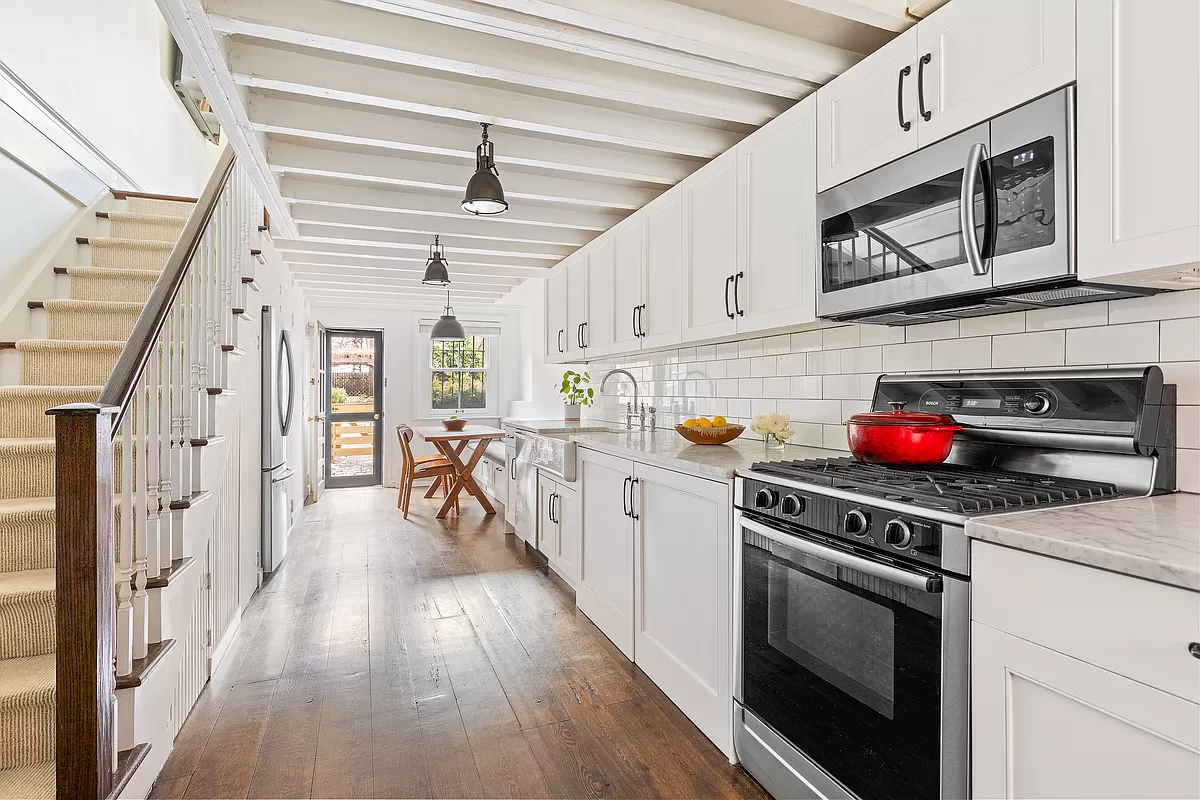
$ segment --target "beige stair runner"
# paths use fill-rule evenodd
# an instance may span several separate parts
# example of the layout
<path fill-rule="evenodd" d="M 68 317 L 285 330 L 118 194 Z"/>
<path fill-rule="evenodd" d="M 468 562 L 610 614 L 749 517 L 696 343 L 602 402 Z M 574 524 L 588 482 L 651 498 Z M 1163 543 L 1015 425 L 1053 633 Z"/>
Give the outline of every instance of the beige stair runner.
<path fill-rule="evenodd" d="M 0 798 L 45 798 L 54 797 L 55 679 L 55 506 L 54 489 L 55 461 L 54 420 L 44 411 L 62 403 L 95 402 L 193 206 L 189 203 L 130 197 L 127 211 L 109 213 L 111 232 L 108 237 L 91 237 L 91 265 L 67 267 L 71 290 L 70 300 L 45 299 L 49 339 L 17 341 L 21 362 L 21 386 L 0 386 Z"/>

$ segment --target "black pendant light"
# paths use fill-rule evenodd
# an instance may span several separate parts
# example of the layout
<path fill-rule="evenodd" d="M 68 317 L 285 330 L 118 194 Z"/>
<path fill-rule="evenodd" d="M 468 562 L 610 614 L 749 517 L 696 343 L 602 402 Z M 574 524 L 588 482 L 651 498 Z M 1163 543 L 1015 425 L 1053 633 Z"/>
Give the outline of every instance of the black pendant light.
<path fill-rule="evenodd" d="M 474 215 L 496 215 L 508 210 L 508 204 L 504 197 L 503 188 L 499 180 L 495 163 L 492 143 L 488 139 L 488 123 L 481 123 L 483 129 L 482 140 L 476 151 L 476 170 L 467 185 L 464 199 L 461 204 L 462 210 Z"/>
<path fill-rule="evenodd" d="M 425 274 L 421 282 L 425 285 L 443 287 L 448 286 L 451 282 L 448 275 L 448 266 L 445 260 L 443 248 L 440 244 L 440 237 L 435 234 L 435 241 L 430 247 L 430 256 L 427 261 Z"/>
<path fill-rule="evenodd" d="M 447 302 L 444 313 L 433 326 L 431 332 L 431 339 L 445 341 L 463 341 L 466 337 L 465 331 L 462 325 L 456 318 L 450 303 L 449 291 L 447 288 Z"/>

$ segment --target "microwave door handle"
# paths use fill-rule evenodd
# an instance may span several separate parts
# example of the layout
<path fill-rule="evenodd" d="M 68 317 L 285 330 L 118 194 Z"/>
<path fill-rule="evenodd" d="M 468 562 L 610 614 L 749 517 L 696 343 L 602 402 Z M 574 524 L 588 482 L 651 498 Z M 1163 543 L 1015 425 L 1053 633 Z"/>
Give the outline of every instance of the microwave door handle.
<path fill-rule="evenodd" d="M 942 578 L 938 576 L 931 576 L 910 571 L 866 559 L 803 539 L 782 533 L 744 516 L 740 522 L 742 527 L 781 545 L 832 563 L 862 572 L 884 580 L 929 593 L 941 593 L 943 586 Z"/>
<path fill-rule="evenodd" d="M 990 259 L 985 259 L 975 228 L 974 196 L 977 184 L 977 179 L 987 158 L 987 149 L 983 143 L 975 143 L 970 148 L 965 166 L 960 198 L 960 224 L 967 260 L 973 273 L 980 276 L 987 274 L 990 268 Z M 991 202 L 985 198 L 985 210 Z M 990 219 L 984 220 L 990 224 Z"/>

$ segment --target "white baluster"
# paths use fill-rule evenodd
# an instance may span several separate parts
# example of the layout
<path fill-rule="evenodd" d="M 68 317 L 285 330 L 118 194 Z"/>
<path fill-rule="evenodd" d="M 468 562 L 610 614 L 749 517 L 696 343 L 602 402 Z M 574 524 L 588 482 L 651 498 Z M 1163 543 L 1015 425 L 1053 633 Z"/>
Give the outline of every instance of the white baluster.
<path fill-rule="evenodd" d="M 158 428 L 160 420 L 160 374 L 161 368 L 159 347 L 152 346 L 144 374 L 146 386 L 147 411 L 145 426 L 144 450 L 146 457 L 146 466 L 143 473 L 146 495 L 146 544 L 144 569 L 147 577 L 157 577 L 160 570 L 159 548 L 160 540 L 160 500 L 159 495 L 161 481 L 158 440 Z"/>
<path fill-rule="evenodd" d="M 204 438 L 208 436 L 207 424 L 208 420 L 207 407 L 209 402 L 206 390 L 211 385 L 209 368 L 213 334 L 211 313 L 213 234 L 211 223 L 205 232 L 200 264 L 200 310 L 198 322 L 200 333 L 199 373 L 200 383 L 198 394 L 198 412 L 196 423 L 198 438 Z"/>
<path fill-rule="evenodd" d="M 147 482 L 143 477 L 146 472 L 147 458 L 146 449 L 148 418 L 146 398 L 147 388 L 144 372 L 134 393 L 135 428 L 133 437 L 135 498 L 134 502 L 133 561 L 134 588 L 133 595 L 133 657 L 137 659 L 146 657 L 148 642 L 148 609 L 146 585 L 147 577 Z"/>
<path fill-rule="evenodd" d="M 117 676 L 129 675 L 132 669 L 133 649 L 132 575 L 133 569 L 133 521 L 134 517 L 133 492 L 134 483 L 132 430 L 134 426 L 131 409 L 126 415 L 120 430 L 121 453 L 120 457 L 121 493 L 118 501 L 119 517 L 116 572 L 116 625 L 114 635 L 114 653 Z"/>
<path fill-rule="evenodd" d="M 173 523 L 170 507 L 172 500 L 171 448 L 172 438 L 173 366 L 178 362 L 177 345 L 173 336 L 177 297 L 169 310 L 167 320 L 159 339 L 163 362 L 162 377 L 160 382 L 161 402 L 158 434 L 159 464 L 159 490 L 160 506 L 159 567 L 168 571 L 172 561 L 172 533 Z"/>
<path fill-rule="evenodd" d="M 184 312 L 181 327 L 184 339 L 184 362 L 182 366 L 183 380 L 181 415 L 180 499 L 194 491 L 195 483 L 193 471 L 191 440 L 194 435 L 194 424 L 197 404 L 198 370 L 196 358 L 196 335 L 195 322 L 196 286 L 200 256 L 194 254 L 184 284 L 185 299 L 183 305 Z"/>

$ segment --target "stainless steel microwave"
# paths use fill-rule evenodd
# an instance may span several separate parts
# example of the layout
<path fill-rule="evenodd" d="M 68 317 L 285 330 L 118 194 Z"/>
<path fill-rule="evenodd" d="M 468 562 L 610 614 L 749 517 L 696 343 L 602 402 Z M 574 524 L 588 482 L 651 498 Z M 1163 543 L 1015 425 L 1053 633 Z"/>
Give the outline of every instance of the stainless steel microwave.
<path fill-rule="evenodd" d="M 894 325 L 905 325 L 1140 295 L 1155 291 L 1082 283 L 1077 279 L 1074 256 L 1075 89 L 1069 86 L 817 195 L 821 224 L 821 252 L 817 307 L 818 317 Z"/>

